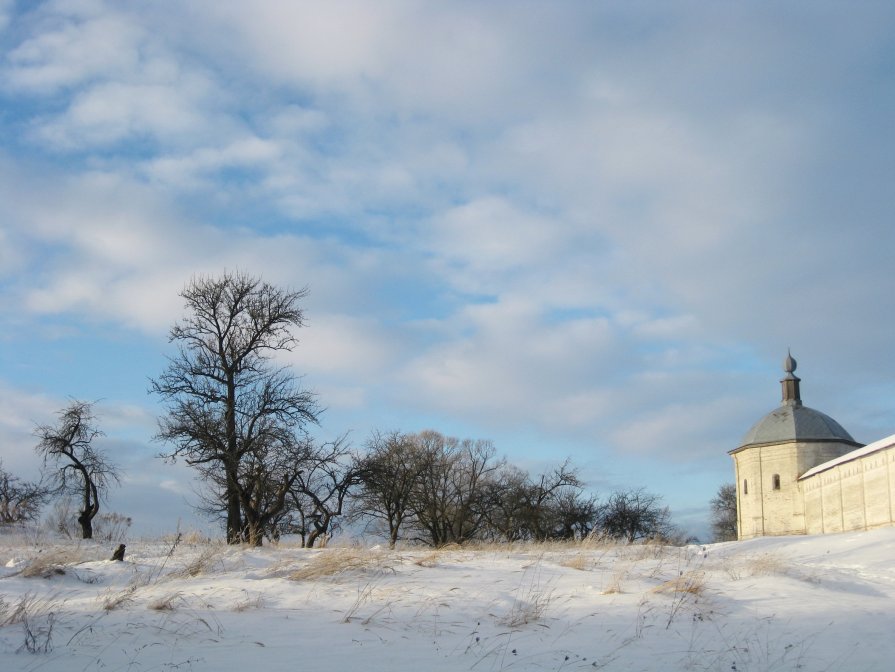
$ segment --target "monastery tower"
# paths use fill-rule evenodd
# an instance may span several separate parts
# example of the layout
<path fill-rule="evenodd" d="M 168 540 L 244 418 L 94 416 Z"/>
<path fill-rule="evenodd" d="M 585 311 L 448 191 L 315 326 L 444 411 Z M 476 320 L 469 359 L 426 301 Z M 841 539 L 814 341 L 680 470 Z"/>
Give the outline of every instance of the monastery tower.
<path fill-rule="evenodd" d="M 799 478 L 812 468 L 844 455 L 864 445 L 856 442 L 846 430 L 828 415 L 802 405 L 800 394 L 800 379 L 795 376 L 796 361 L 789 353 L 784 362 L 785 375 L 782 381 L 782 404 L 758 421 L 747 433 L 738 447 L 729 453 L 734 459 L 736 476 L 738 536 L 742 539 L 770 535 L 805 534 L 807 530 L 804 492 Z"/>

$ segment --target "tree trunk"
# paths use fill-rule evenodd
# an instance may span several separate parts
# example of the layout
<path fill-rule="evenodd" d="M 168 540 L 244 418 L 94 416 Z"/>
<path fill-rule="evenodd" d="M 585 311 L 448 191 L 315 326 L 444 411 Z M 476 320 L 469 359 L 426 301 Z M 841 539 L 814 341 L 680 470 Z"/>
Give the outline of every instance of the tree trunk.
<path fill-rule="evenodd" d="M 83 503 L 83 507 L 80 512 L 77 520 L 81 527 L 83 539 L 93 539 L 92 520 L 99 511 L 98 492 L 86 469 L 82 468 L 80 470 L 85 480 Z"/>
<path fill-rule="evenodd" d="M 90 511 L 82 511 L 77 520 L 81 527 L 83 539 L 93 539 L 92 520 L 92 516 Z"/>
<path fill-rule="evenodd" d="M 246 531 L 243 527 L 239 493 L 239 481 L 238 474 L 239 458 L 237 441 L 236 418 L 236 387 L 233 372 L 228 372 L 226 408 L 225 415 L 225 428 L 227 444 L 227 462 L 224 466 L 227 472 L 226 485 L 227 513 L 227 543 L 232 544 L 239 544 L 244 541 L 243 537 Z"/>
<path fill-rule="evenodd" d="M 242 543 L 244 530 L 242 519 L 240 502 L 236 482 L 236 478 L 229 466 L 225 466 L 226 472 L 226 488 L 227 516 L 226 531 L 228 544 L 238 544 Z"/>

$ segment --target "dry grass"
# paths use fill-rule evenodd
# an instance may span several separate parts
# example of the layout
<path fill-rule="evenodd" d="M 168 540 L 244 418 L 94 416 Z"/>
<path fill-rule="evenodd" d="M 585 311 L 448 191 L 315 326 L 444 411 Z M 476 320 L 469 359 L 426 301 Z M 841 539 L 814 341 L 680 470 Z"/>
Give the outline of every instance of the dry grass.
<path fill-rule="evenodd" d="M 354 620 L 360 620 L 361 624 L 365 626 L 370 624 L 373 620 L 383 612 L 390 612 L 394 601 L 392 591 L 379 589 L 375 582 L 371 582 L 362 587 L 358 587 L 357 597 L 352 605 L 346 611 L 343 619 L 343 623 L 348 623 Z M 372 612 L 361 619 L 358 613 L 361 608 L 368 604 L 368 603 L 375 607 Z"/>
<path fill-rule="evenodd" d="M 138 585 L 132 585 L 122 591 L 114 592 L 109 592 L 100 597 L 100 603 L 103 610 L 109 612 L 130 605 L 134 600 L 134 593 L 138 590 Z"/>
<path fill-rule="evenodd" d="M 246 598 L 237 602 L 233 607 L 233 611 L 242 612 L 254 609 L 261 609 L 264 605 L 264 599 L 263 594 L 260 593 L 253 597 L 246 596 Z"/>
<path fill-rule="evenodd" d="M 511 628 L 515 628 L 541 620 L 545 615 L 552 601 L 554 592 L 549 586 L 542 588 L 537 581 L 533 581 L 518 594 L 507 614 L 498 620 L 499 623 Z"/>
<path fill-rule="evenodd" d="M 607 586 L 603 590 L 601 594 L 605 595 L 616 594 L 620 594 L 624 592 L 621 586 L 621 581 L 626 578 L 627 572 L 625 571 L 615 571 L 613 574 Z"/>
<path fill-rule="evenodd" d="M 311 580 L 351 573 L 358 573 L 381 572 L 392 568 L 387 556 L 378 553 L 351 548 L 343 549 L 330 549 L 322 550 L 315 555 L 307 565 L 290 573 L 287 578 L 296 581 Z"/>
<path fill-rule="evenodd" d="M 157 611 L 174 611 L 178 605 L 183 603 L 184 599 L 182 593 L 178 591 L 157 598 L 148 604 L 149 609 Z"/>
<path fill-rule="evenodd" d="M 561 566 L 581 571 L 589 571 L 592 567 L 592 563 L 591 559 L 581 553 L 579 553 L 571 557 L 565 559 L 560 562 Z"/>
<path fill-rule="evenodd" d="M 618 550 L 618 557 L 633 561 L 660 559 L 670 554 L 681 550 L 676 547 L 672 547 L 657 541 L 647 541 L 642 543 L 624 544 L 617 544 Z"/>
<path fill-rule="evenodd" d="M 68 566 L 85 561 L 84 555 L 78 547 L 73 549 L 56 549 L 38 553 L 32 558 L 19 573 L 24 577 L 34 577 L 49 578 L 55 575 L 64 575 Z"/>
<path fill-rule="evenodd" d="M 413 561 L 415 565 L 428 568 L 435 567 L 439 564 L 441 554 L 437 551 L 429 553 Z"/>
<path fill-rule="evenodd" d="M 28 592 L 21 596 L 15 606 L 0 598 L 0 627 L 22 623 L 32 619 L 61 611 L 64 603 L 55 596 L 37 597 L 34 593 Z"/>
<path fill-rule="evenodd" d="M 213 541 L 209 536 L 197 531 L 189 531 L 187 532 L 181 533 L 180 543 L 188 545 L 200 545 L 218 543 Z M 175 537 L 171 537 L 172 542 Z"/>
<path fill-rule="evenodd" d="M 783 559 L 776 555 L 768 553 L 750 558 L 746 563 L 746 567 L 752 576 L 777 575 L 785 574 L 788 568 Z"/>
<path fill-rule="evenodd" d="M 170 576 L 186 578 L 189 577 L 195 577 L 204 574 L 212 573 L 216 565 L 220 566 L 225 550 L 225 546 L 220 543 L 216 543 L 203 549 L 196 557 L 189 561 L 180 569 L 172 572 Z"/>
<path fill-rule="evenodd" d="M 669 594 L 686 594 L 698 596 L 703 594 L 706 585 L 705 576 L 705 572 L 700 570 L 683 572 L 676 578 L 666 581 L 652 589 L 652 593 Z"/>
<path fill-rule="evenodd" d="M 11 625 L 21 625 L 23 633 L 23 642 L 16 652 L 26 651 L 33 654 L 48 653 L 52 648 L 52 642 L 55 624 L 65 602 L 53 596 L 39 598 L 30 592 L 23 595 L 15 606 L 0 599 L 0 627 Z"/>

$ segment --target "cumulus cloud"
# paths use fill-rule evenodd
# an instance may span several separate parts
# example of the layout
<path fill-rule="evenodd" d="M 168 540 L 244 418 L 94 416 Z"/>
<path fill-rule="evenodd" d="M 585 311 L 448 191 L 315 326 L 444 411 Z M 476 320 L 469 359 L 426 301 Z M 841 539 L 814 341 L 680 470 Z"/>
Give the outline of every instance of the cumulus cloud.
<path fill-rule="evenodd" d="M 140 59 L 139 43 L 145 36 L 143 29 L 131 18 L 100 2 L 67 3 L 63 2 L 48 2 L 38 6 L 36 10 L 22 19 L 30 30 L 19 44 L 8 52 L 4 70 L 6 85 L 20 91 L 46 94 L 100 79 L 125 75 L 138 66 Z"/>
<path fill-rule="evenodd" d="M 0 268 L 7 316 L 38 331 L 92 329 L 91 321 L 159 337 L 182 310 L 176 294 L 192 274 L 242 268 L 289 287 L 309 285 L 308 326 L 290 360 L 352 427 L 409 418 L 549 436 L 602 451 L 695 462 L 730 448 L 766 404 L 747 405 L 752 395 L 775 402 L 777 366 L 759 380 L 786 347 L 843 385 L 817 386 L 819 408 L 863 403 L 845 388 L 886 389 L 895 367 L 883 356 L 892 330 L 885 254 L 892 247 L 890 126 L 895 99 L 887 69 L 893 10 L 879 6 L 815 12 L 685 2 L 644 12 L 635 5 L 503 3 L 311 3 L 167 2 L 152 6 L 94 1 L 19 7 L 5 29 L 1 95 L 12 113 L 4 118 L 0 189 Z M 676 437 L 670 452 L 661 437 Z"/>

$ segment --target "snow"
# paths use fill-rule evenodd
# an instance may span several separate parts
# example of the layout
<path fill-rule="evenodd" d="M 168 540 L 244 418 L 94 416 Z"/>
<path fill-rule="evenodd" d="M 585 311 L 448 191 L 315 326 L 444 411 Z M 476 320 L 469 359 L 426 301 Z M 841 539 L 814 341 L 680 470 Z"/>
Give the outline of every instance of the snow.
<path fill-rule="evenodd" d="M 841 464 L 855 460 L 895 445 L 895 435 L 890 435 L 865 446 L 849 452 L 841 456 L 828 461 L 816 466 L 809 470 L 799 477 L 800 481 L 832 468 Z"/>
<path fill-rule="evenodd" d="M 116 544 L 30 542 L 18 537 L 0 536 L 0 670 L 312 670 L 415 671 L 498 670 L 891 670 L 895 650 L 895 527 L 870 531 L 811 537 L 779 537 L 686 548 L 600 544 L 491 546 L 480 548 L 425 549 L 346 548 L 302 549 L 285 545 L 252 549 L 212 543 L 129 542 L 125 562 L 108 561 Z"/>

